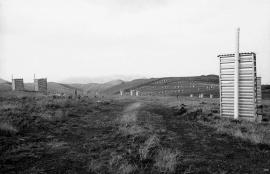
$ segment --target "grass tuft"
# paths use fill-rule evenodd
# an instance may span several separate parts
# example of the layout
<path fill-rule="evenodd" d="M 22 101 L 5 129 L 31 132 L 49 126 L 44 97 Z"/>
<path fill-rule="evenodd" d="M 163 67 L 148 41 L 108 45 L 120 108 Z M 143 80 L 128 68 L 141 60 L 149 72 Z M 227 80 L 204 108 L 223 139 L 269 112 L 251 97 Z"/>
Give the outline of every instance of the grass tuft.
<path fill-rule="evenodd" d="M 139 151 L 140 159 L 143 160 L 148 159 L 146 158 L 151 158 L 153 155 L 154 154 L 150 152 L 155 148 L 159 146 L 159 143 L 160 141 L 157 135 L 155 134 L 153 135 L 152 135 L 146 140 L 144 144 L 140 146 Z"/>
<path fill-rule="evenodd" d="M 156 157 L 154 166 L 158 169 L 159 172 L 164 173 L 174 173 L 177 165 L 177 157 L 178 157 L 180 153 L 177 151 L 173 151 L 170 149 L 160 149 L 157 156 Z"/>

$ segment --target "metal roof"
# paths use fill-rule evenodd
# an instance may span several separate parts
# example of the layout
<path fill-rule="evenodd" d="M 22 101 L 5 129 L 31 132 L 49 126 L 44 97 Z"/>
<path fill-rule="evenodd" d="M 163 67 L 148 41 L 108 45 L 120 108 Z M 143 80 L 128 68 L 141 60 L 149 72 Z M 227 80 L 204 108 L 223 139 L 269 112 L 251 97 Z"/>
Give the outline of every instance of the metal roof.
<path fill-rule="evenodd" d="M 223 57 L 233 57 L 236 55 L 234 54 L 224 54 L 216 56 L 220 58 Z M 243 52 L 245 53 L 240 53 L 240 56 L 246 56 L 251 55 L 255 55 L 255 53 L 253 52 Z"/>

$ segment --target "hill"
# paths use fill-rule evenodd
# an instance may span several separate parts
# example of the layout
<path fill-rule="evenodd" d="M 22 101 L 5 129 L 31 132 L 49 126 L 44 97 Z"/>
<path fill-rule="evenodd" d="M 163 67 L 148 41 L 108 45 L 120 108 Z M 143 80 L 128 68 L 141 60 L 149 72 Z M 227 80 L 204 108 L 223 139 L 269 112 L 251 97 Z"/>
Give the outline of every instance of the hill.
<path fill-rule="evenodd" d="M 82 84 L 65 84 L 54 82 L 48 82 L 48 92 L 51 93 L 64 93 L 69 95 L 74 94 L 75 90 L 77 90 L 79 94 L 86 93 L 90 94 L 95 94 L 96 92 L 100 92 L 117 85 L 124 83 L 122 80 L 114 80 L 109 82 L 101 84 L 96 83 Z M 1 79 L 0 84 L 0 91 L 11 91 L 11 83 Z M 28 91 L 33 91 L 34 89 L 34 84 L 32 83 L 24 83 L 25 90 Z"/>
<path fill-rule="evenodd" d="M 11 90 L 11 83 L 5 80 L 0 78 L 0 91 L 7 91 Z"/>
<path fill-rule="evenodd" d="M 109 75 L 111 76 L 107 76 L 91 77 L 72 77 L 65 79 L 61 81 L 60 82 L 60 83 L 69 84 L 74 84 L 72 83 L 79 84 L 88 84 L 92 83 L 103 84 L 108 82 L 115 81 L 115 79 L 120 79 L 122 81 L 130 81 L 135 79 L 144 78 L 144 77 L 136 75 Z"/>
<path fill-rule="evenodd" d="M 106 90 L 115 86 L 120 85 L 124 83 L 124 81 L 120 80 L 115 80 L 105 83 L 100 84 L 98 83 L 81 84 L 68 84 L 69 86 L 77 88 L 91 95 L 95 95 L 96 93 L 100 93 L 101 91 L 101 93 Z"/>
<path fill-rule="evenodd" d="M 127 93 L 131 90 L 135 90 L 139 91 L 140 95 L 188 95 L 193 94 L 198 95 L 196 94 L 202 93 L 206 95 L 213 94 L 218 97 L 219 93 L 219 89 L 218 85 L 219 81 L 219 77 L 216 75 L 201 75 L 203 76 L 183 77 L 167 77 L 161 78 L 143 79 L 139 79 L 128 82 L 122 83 L 124 84 L 117 85 L 104 91 L 104 93 L 109 94 L 118 94 L 121 89 Z"/>
<path fill-rule="evenodd" d="M 51 93 L 64 93 L 70 95 L 70 94 L 74 94 L 75 89 L 76 90 L 80 93 L 81 92 L 82 94 L 82 90 L 80 89 L 69 85 L 57 83 L 55 82 L 48 82 L 48 92 Z M 11 91 L 11 83 L 9 82 L 5 82 L 7 83 L 0 83 L 0 91 Z M 24 83 L 25 90 L 28 91 L 33 91 L 34 89 L 34 84 L 32 83 Z"/>
<path fill-rule="evenodd" d="M 48 82 L 47 86 L 48 88 L 48 92 L 51 93 L 64 93 L 69 95 L 74 94 L 74 93 L 76 89 L 79 93 L 80 91 L 82 92 L 81 90 L 75 87 L 69 86 L 71 85 L 64 84 L 53 82 Z M 34 88 L 34 84 L 32 83 L 25 83 L 24 86 L 25 84 L 25 89 L 31 91 L 33 91 Z"/>
<path fill-rule="evenodd" d="M 135 88 L 140 86 L 145 85 L 154 81 L 158 79 L 154 78 L 150 78 L 152 79 L 138 79 L 127 82 L 124 82 L 122 83 L 109 88 L 103 91 L 103 93 L 110 95 L 119 93 L 120 90 L 130 90 L 131 88 Z"/>
<path fill-rule="evenodd" d="M 8 83 L 6 84 L 11 83 L 5 80 L 0 78 L 0 84 L 6 83 Z"/>

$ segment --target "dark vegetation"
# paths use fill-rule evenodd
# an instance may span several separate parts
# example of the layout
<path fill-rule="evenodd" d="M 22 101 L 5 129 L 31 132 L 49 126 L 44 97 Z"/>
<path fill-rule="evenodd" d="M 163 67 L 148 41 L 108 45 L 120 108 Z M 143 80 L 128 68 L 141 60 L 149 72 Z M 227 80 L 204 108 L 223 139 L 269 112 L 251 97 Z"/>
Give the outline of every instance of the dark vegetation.
<path fill-rule="evenodd" d="M 270 99 L 270 85 L 262 85 L 262 98 L 265 99 Z"/>
<path fill-rule="evenodd" d="M 268 173 L 270 168 L 269 123 L 256 124 L 242 121 L 238 122 L 218 118 L 219 107 L 216 100 L 199 100 L 183 98 L 178 101 L 174 98 L 164 97 L 112 98 L 100 99 L 84 97 L 79 99 L 55 98 L 38 95 L 29 95 L 25 93 L 19 96 L 0 95 L 0 173 L 123 173 L 127 174 L 132 173 Z M 266 101 L 265 105 L 270 106 Z"/>

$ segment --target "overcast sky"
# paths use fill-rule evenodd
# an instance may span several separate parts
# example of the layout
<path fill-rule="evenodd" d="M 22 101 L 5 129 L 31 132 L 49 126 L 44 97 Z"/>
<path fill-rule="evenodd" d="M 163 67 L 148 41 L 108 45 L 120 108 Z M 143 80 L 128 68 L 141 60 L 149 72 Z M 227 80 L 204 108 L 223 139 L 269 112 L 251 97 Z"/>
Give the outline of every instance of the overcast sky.
<path fill-rule="evenodd" d="M 12 74 L 16 77 L 22 77 L 27 81 L 32 81 L 34 72 L 39 77 L 47 77 L 49 81 L 58 81 L 66 78 L 79 76 L 90 77 L 116 75 L 139 75 L 147 77 L 180 76 L 188 76 L 206 74 L 219 74 L 219 65 L 218 54 L 234 53 L 235 43 L 235 32 L 237 27 L 241 27 L 240 36 L 240 52 L 255 52 L 257 56 L 258 73 L 262 78 L 263 83 L 270 83 L 270 0 L 131 0 L 0 0 L 0 77 L 9 80 Z"/>

